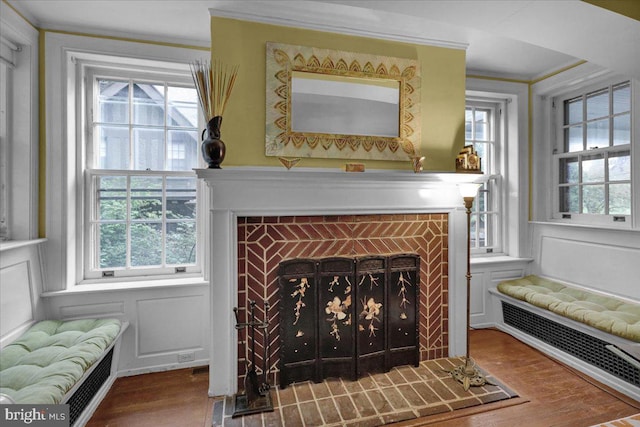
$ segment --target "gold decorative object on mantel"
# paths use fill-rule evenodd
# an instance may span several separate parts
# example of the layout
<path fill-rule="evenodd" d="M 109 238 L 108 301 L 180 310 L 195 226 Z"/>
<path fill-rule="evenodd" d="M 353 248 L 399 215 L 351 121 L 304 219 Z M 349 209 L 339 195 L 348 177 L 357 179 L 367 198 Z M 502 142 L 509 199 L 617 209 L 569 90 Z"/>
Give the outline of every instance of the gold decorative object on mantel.
<path fill-rule="evenodd" d="M 360 159 L 405 161 L 415 155 L 421 140 L 420 116 L 421 78 L 417 60 L 282 44 L 268 42 L 266 57 L 266 130 L 265 152 L 267 156 Z"/>
<path fill-rule="evenodd" d="M 423 163 L 425 159 L 425 156 L 412 156 L 411 158 L 412 168 L 414 172 L 415 173 L 419 173 L 423 171 Z"/>
<path fill-rule="evenodd" d="M 463 148 L 459 154 L 456 159 L 456 172 L 481 173 L 481 158 L 477 154 L 473 146 L 474 145 L 468 145 Z"/>
<path fill-rule="evenodd" d="M 280 157 L 278 158 L 282 165 L 288 170 L 289 170 L 293 167 L 298 164 L 301 159 L 299 158 L 292 158 Z"/>
<path fill-rule="evenodd" d="M 364 172 L 365 170 L 365 165 L 360 163 L 349 163 L 345 164 L 345 171 L 348 172 Z"/>

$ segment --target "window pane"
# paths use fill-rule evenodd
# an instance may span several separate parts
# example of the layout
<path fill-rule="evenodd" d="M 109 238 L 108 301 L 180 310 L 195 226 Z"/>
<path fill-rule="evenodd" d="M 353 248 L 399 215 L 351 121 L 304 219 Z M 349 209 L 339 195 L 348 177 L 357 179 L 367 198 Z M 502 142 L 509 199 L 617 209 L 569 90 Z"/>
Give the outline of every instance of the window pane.
<path fill-rule="evenodd" d="M 473 110 L 471 109 L 466 109 L 465 112 L 465 121 L 471 123 L 469 122 L 473 121 Z"/>
<path fill-rule="evenodd" d="M 162 261 L 162 224 L 158 223 L 135 223 L 131 225 L 131 266 L 148 266 L 161 265 Z"/>
<path fill-rule="evenodd" d="M 139 170 L 164 170 L 164 131 L 151 129 L 138 128 L 133 130 L 134 146 L 134 169 Z"/>
<path fill-rule="evenodd" d="M 618 184 L 609 184 L 609 213 L 619 215 L 631 215 L 631 183 L 620 183 Z"/>
<path fill-rule="evenodd" d="M 156 85 L 135 83 L 133 93 L 133 123 L 139 125 L 147 125 L 164 126 L 164 114 L 165 102 L 164 85 Z"/>
<path fill-rule="evenodd" d="M 100 220 L 125 220 L 127 213 L 127 196 L 126 177 L 122 176 L 115 176 L 111 177 L 97 177 L 98 183 L 97 182 L 98 193 L 97 197 L 98 205 L 98 216 Z"/>
<path fill-rule="evenodd" d="M 98 156 L 98 164 L 100 169 L 129 169 L 129 133 L 127 127 L 103 126 L 98 125 L 96 130 L 99 139 Z"/>
<path fill-rule="evenodd" d="M 630 180 L 631 177 L 630 172 L 630 152 L 628 151 L 617 153 L 611 153 L 608 159 L 609 177 L 609 181 L 615 181 Z"/>
<path fill-rule="evenodd" d="M 198 100 L 195 88 L 168 87 L 167 102 L 168 106 L 167 115 L 167 122 L 168 126 L 177 127 L 187 127 L 194 128 L 198 126 Z"/>
<path fill-rule="evenodd" d="M 476 109 L 475 112 L 475 120 L 477 124 L 480 123 L 487 123 L 488 121 L 488 111 L 484 110 Z"/>
<path fill-rule="evenodd" d="M 104 123 L 128 123 L 129 119 L 129 83 L 127 82 L 108 80 L 98 80 L 98 108 L 97 121 Z"/>
<path fill-rule="evenodd" d="M 172 177 L 168 177 L 166 194 L 167 200 L 167 210 L 166 214 L 168 219 L 172 219 L 195 218 L 196 214 L 196 178 Z"/>
<path fill-rule="evenodd" d="M 142 219 L 156 219 L 160 220 L 162 217 L 162 177 L 131 177 L 131 217 L 133 220 Z"/>
<path fill-rule="evenodd" d="M 577 126 L 573 126 L 569 128 L 565 129 L 565 152 L 574 152 L 583 150 L 583 137 L 582 124 Z"/>
<path fill-rule="evenodd" d="M 583 196 L 582 213 L 589 214 L 605 214 L 605 188 L 604 184 L 600 185 L 583 185 Z"/>
<path fill-rule="evenodd" d="M 485 214 L 481 214 L 483 215 L 478 215 L 479 221 L 477 226 L 478 228 L 478 247 L 486 247 L 487 245 L 487 215 Z"/>
<path fill-rule="evenodd" d="M 609 94 L 608 90 L 604 90 L 591 94 L 587 95 L 587 120 L 595 119 L 596 118 L 605 117 L 609 115 Z"/>
<path fill-rule="evenodd" d="M 470 122 L 465 122 L 465 139 L 470 140 L 472 139 L 472 123 Z"/>
<path fill-rule="evenodd" d="M 478 220 L 477 219 L 478 215 L 476 214 L 472 214 L 470 220 L 470 243 L 471 247 L 478 247 L 479 243 L 478 244 L 477 231 L 477 224 Z"/>
<path fill-rule="evenodd" d="M 605 179 L 605 168 L 604 157 L 601 155 L 595 155 L 593 156 L 584 156 L 582 163 L 582 182 L 603 182 Z"/>
<path fill-rule="evenodd" d="M 476 198 L 474 202 L 474 207 L 476 211 L 486 211 L 487 209 L 487 201 L 488 195 L 487 191 L 480 188 L 478 191 Z"/>
<path fill-rule="evenodd" d="M 631 100 L 631 90 L 630 86 L 627 82 L 626 84 L 620 86 L 614 87 L 613 94 L 613 114 L 616 114 L 628 111 L 630 111 L 631 107 L 630 98 Z"/>
<path fill-rule="evenodd" d="M 559 207 L 560 212 L 579 213 L 579 186 L 564 186 L 559 188 L 559 196 L 560 200 Z"/>
<path fill-rule="evenodd" d="M 579 183 L 579 167 L 578 158 L 564 158 L 560 160 L 560 183 Z"/>
<path fill-rule="evenodd" d="M 168 132 L 168 146 L 167 169 L 175 171 L 182 170 L 190 170 L 198 166 L 199 147 L 198 132 L 194 131 L 176 131 L 172 130 Z"/>
<path fill-rule="evenodd" d="M 617 116 L 613 118 L 613 145 L 617 145 L 630 144 L 630 114 L 622 114 L 624 115 Z"/>
<path fill-rule="evenodd" d="M 482 141 L 486 141 L 490 139 L 490 134 L 489 127 L 488 123 L 476 122 L 475 129 L 475 139 L 478 140 Z"/>
<path fill-rule="evenodd" d="M 195 222 L 179 222 L 177 223 L 168 223 L 166 232 L 167 238 L 167 252 L 166 256 L 167 264 L 193 264 L 196 260 L 196 231 Z"/>
<path fill-rule="evenodd" d="M 583 121 L 583 103 L 582 98 L 576 98 L 576 99 L 565 101 L 565 118 L 564 125 L 579 123 Z"/>
<path fill-rule="evenodd" d="M 99 264 L 99 268 L 103 269 L 119 267 L 126 267 L 126 225 L 122 223 L 116 224 L 99 224 L 99 247 L 98 252 Z"/>
<path fill-rule="evenodd" d="M 601 148 L 609 146 L 609 119 L 604 119 L 593 122 L 587 123 L 587 144 L 586 149 Z"/>

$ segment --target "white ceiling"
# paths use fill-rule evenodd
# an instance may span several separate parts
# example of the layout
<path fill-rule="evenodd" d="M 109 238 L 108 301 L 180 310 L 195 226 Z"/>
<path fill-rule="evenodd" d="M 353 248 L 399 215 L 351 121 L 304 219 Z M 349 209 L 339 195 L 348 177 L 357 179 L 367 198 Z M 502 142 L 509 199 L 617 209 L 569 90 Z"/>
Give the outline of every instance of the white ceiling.
<path fill-rule="evenodd" d="M 138 0 L 6 0 L 38 28 L 159 41 L 208 47 L 210 43 L 210 14 L 294 25 L 299 22 L 288 18 L 294 15 L 298 21 L 327 23 L 336 31 L 352 32 L 356 30 L 375 37 L 388 37 L 398 40 L 424 40 L 466 47 L 468 73 L 516 79 L 531 80 L 582 60 L 588 61 L 640 79 L 640 22 L 578 0 L 411 0 L 370 1 L 364 0 Z"/>

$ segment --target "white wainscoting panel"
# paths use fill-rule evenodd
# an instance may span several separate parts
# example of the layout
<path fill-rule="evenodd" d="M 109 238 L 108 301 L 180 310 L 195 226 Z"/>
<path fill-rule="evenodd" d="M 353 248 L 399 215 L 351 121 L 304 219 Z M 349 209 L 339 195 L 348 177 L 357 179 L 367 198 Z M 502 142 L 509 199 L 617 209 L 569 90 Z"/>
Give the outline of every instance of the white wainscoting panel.
<path fill-rule="evenodd" d="M 548 236 L 542 236 L 540 252 L 540 273 L 545 276 L 549 276 L 566 281 L 633 298 L 640 299 L 640 249 L 607 244 L 594 243 L 586 241 L 570 240 Z"/>
<path fill-rule="evenodd" d="M 478 328 L 491 327 L 495 326 L 501 318 L 501 309 L 496 303 L 495 298 L 489 294 L 489 289 L 496 288 L 497 284 L 504 280 L 512 279 L 522 277 L 527 274 L 531 259 L 504 257 L 488 257 L 484 259 L 475 259 L 472 263 L 471 271 L 472 275 L 471 284 L 471 298 L 470 305 L 471 309 L 470 320 L 471 327 Z"/>
<path fill-rule="evenodd" d="M 170 286 L 161 286 L 106 290 L 92 290 L 90 285 L 83 285 L 84 291 L 78 292 L 55 292 L 44 294 L 50 318 L 107 317 L 112 317 L 129 322 L 129 326 L 122 336 L 118 369 L 118 376 L 128 376 L 158 371 L 208 365 L 210 351 L 209 288 L 207 283 L 200 281 L 199 283 Z"/>
<path fill-rule="evenodd" d="M 541 275 L 619 296 L 640 300 L 640 232 L 628 230 L 617 230 L 582 227 L 574 227 L 551 223 L 532 223 L 532 253 L 533 257 L 532 272 Z"/>
<path fill-rule="evenodd" d="M 31 286 L 31 280 L 29 272 L 29 261 L 26 260 L 19 263 L 0 269 L 0 298 L 2 302 L 2 309 L 0 313 L 0 335 L 3 336 L 23 324 L 34 320 L 33 316 Z"/>
<path fill-rule="evenodd" d="M 209 316 L 204 313 L 205 295 L 197 295 L 188 297 L 174 298 L 150 299 L 137 301 L 138 330 L 137 337 L 137 357 L 145 357 L 181 351 L 187 349 L 201 349 L 203 331 Z"/>
<path fill-rule="evenodd" d="M 111 302 L 90 304 L 66 306 L 62 306 L 59 310 L 62 319 L 87 318 L 92 317 L 107 318 L 111 317 L 120 318 L 124 315 L 124 301 Z"/>
<path fill-rule="evenodd" d="M 41 257 L 39 246 L 43 239 L 30 241 L 16 242 L 1 242 L 0 247 L 0 349 L 17 338 L 35 321 L 43 319 L 44 310 L 41 303 L 39 295 L 42 288 Z"/>

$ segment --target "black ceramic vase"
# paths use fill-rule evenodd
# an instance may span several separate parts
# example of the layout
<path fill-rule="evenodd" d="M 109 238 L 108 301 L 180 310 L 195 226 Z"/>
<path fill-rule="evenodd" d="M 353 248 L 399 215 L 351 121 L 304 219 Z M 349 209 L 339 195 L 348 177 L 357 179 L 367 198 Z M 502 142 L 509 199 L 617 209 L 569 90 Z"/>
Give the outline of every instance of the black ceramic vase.
<path fill-rule="evenodd" d="M 215 116 L 208 122 L 205 130 L 203 131 L 201 148 L 203 157 L 209 168 L 221 169 L 220 165 L 224 160 L 226 148 L 224 143 L 220 138 L 220 129 L 222 120 L 222 116 Z M 207 137 L 205 138 L 205 132 Z"/>

